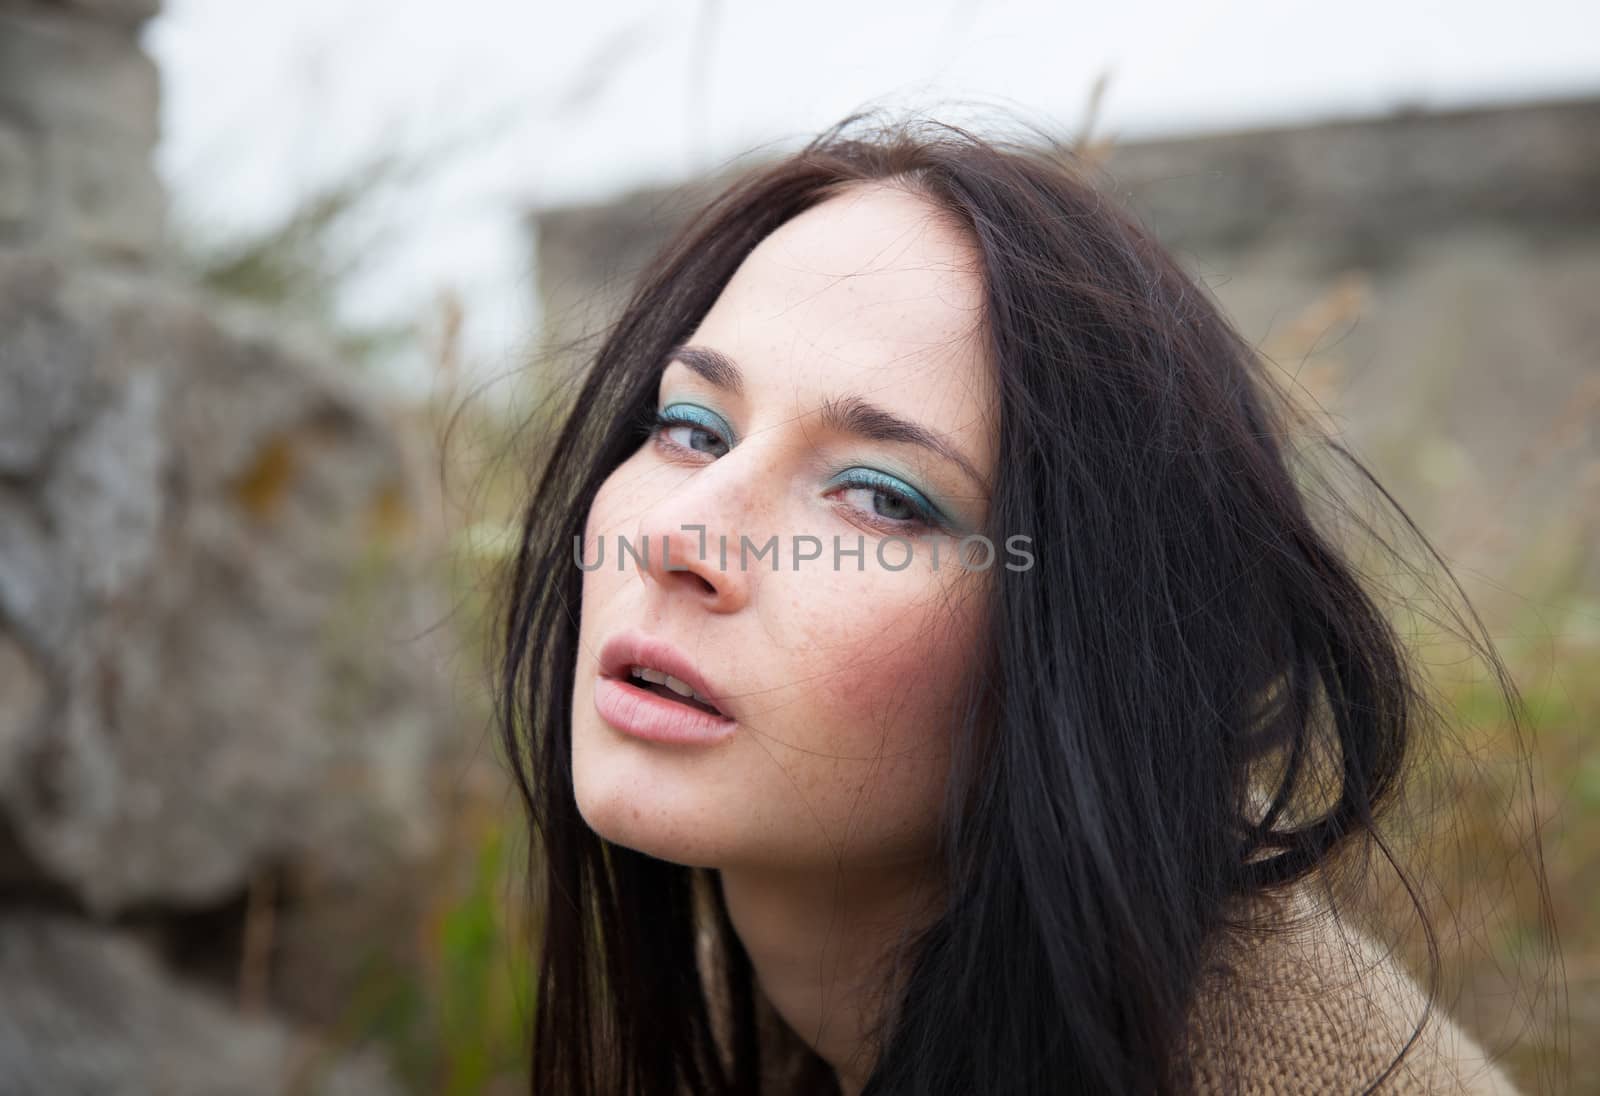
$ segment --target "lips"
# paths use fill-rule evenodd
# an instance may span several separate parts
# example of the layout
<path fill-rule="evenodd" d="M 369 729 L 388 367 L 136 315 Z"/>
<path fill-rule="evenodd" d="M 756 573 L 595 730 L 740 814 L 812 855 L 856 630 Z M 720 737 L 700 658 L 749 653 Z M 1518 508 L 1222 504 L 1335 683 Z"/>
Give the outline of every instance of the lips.
<path fill-rule="evenodd" d="M 644 739 L 677 744 L 709 744 L 726 738 L 737 726 L 717 687 L 702 675 L 690 660 L 668 642 L 629 631 L 609 639 L 601 648 L 594 698 L 595 707 L 604 720 L 621 731 Z"/>
<path fill-rule="evenodd" d="M 722 690 L 707 680 L 685 654 L 664 640 L 635 632 L 622 632 L 608 639 L 600 650 L 600 676 L 643 686 L 629 677 L 631 667 L 640 666 L 671 675 L 687 685 L 723 717 L 734 717 L 722 703 Z"/>

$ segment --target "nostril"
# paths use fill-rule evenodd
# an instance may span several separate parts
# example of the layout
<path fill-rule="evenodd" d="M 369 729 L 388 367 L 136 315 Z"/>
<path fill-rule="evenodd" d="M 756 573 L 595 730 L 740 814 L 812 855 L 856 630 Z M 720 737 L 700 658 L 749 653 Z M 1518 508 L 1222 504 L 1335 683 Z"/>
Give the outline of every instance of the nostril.
<path fill-rule="evenodd" d="M 715 587 L 713 583 L 708 580 L 703 576 L 697 574 L 692 576 L 699 584 L 705 593 L 715 593 Z"/>

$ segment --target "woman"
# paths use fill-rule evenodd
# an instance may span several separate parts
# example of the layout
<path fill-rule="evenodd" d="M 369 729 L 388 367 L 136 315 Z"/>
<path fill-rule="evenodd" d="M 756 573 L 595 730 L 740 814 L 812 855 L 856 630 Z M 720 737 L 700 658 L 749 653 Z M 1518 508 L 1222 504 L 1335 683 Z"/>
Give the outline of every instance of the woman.
<path fill-rule="evenodd" d="M 506 602 L 502 724 L 534 827 L 544 894 L 532 1087 L 537 1093 L 984 1093 L 1192 1091 L 1510 1091 L 1503 1077 L 1381 950 L 1337 917 L 1336 887 L 1383 845 L 1377 816 L 1398 791 L 1422 709 L 1405 651 L 1349 561 L 1312 519 L 1294 451 L 1299 421 L 1211 301 L 1150 238 L 1055 154 L 986 141 L 947 127 L 864 129 L 853 119 L 717 197 L 646 275 L 593 361 L 530 504 Z"/>

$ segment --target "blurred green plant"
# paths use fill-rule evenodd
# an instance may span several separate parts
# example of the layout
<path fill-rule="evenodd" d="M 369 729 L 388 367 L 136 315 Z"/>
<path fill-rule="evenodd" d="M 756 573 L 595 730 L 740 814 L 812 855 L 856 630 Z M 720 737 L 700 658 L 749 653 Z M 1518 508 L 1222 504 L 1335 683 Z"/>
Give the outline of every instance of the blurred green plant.
<path fill-rule="evenodd" d="M 529 951 L 522 904 L 514 898 L 524 866 L 507 855 L 513 845 L 504 829 L 489 827 L 476 837 L 476 857 L 468 887 L 458 894 L 433 896 L 440 901 L 419 942 L 423 960 L 419 965 L 381 953 L 370 956 L 361 983 L 351 1000 L 344 1034 L 353 1042 L 375 1041 L 387 1051 L 408 1089 L 418 1094 L 461 1096 L 513 1088 L 527 1075 L 527 1034 L 531 1020 Z"/>

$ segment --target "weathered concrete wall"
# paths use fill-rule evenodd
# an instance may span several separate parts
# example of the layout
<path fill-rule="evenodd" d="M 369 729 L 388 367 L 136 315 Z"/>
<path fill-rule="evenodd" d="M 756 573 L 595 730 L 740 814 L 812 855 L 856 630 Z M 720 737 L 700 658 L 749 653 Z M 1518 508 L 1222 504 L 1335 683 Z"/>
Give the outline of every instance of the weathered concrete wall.
<path fill-rule="evenodd" d="M 136 45 L 137 28 L 159 8 L 159 0 L 0 0 L 0 229 L 0 245 L 46 246 L 54 253 L 116 262 L 149 257 L 158 248 L 162 236 L 165 201 L 150 158 L 158 135 L 159 76 L 152 62 Z"/>
<path fill-rule="evenodd" d="M 1442 546 L 1468 569 L 1508 567 L 1543 536 L 1600 540 L 1600 228 L 1600 99 L 1370 120 L 1118 146 L 1097 170 L 1105 188 L 1136 211 L 1215 295 L 1243 333 L 1329 411 L 1335 424 Z M 552 345 L 560 345 L 608 321 L 643 262 L 719 181 L 709 180 L 678 189 L 646 191 L 598 206 L 541 211 L 533 217 L 541 296 Z M 1600 587 L 1600 560 L 1589 554 L 1590 579 Z"/>
<path fill-rule="evenodd" d="M 152 945 L 163 922 L 246 906 L 242 896 L 263 873 L 307 871 L 352 889 L 383 879 L 431 847 L 435 835 L 429 768 L 447 735 L 442 678 L 417 641 L 444 612 L 413 568 L 414 481 L 386 411 L 311 341 L 287 337 L 273 318 L 220 307 L 163 270 L 164 197 L 150 164 L 157 128 L 158 75 L 136 39 L 157 0 L 0 0 L 0 986 L 0 1090 L 7 1092 L 281 1092 L 306 1079 L 309 1091 L 389 1092 L 382 1063 L 327 1061 L 280 1020 L 224 1002 L 237 985 L 198 985 L 175 972 Z"/>
<path fill-rule="evenodd" d="M 1504 109 L 1404 115 L 1379 120 L 1119 148 L 1106 166 L 1115 185 L 1212 291 L 1242 331 L 1282 368 L 1284 378 L 1326 407 L 1337 430 L 1373 463 L 1384 482 L 1464 567 L 1502 574 L 1549 535 L 1563 540 L 1600 534 L 1600 291 L 1600 99 Z M 1600 558 L 1589 559 L 1590 576 L 1600 586 Z"/>

